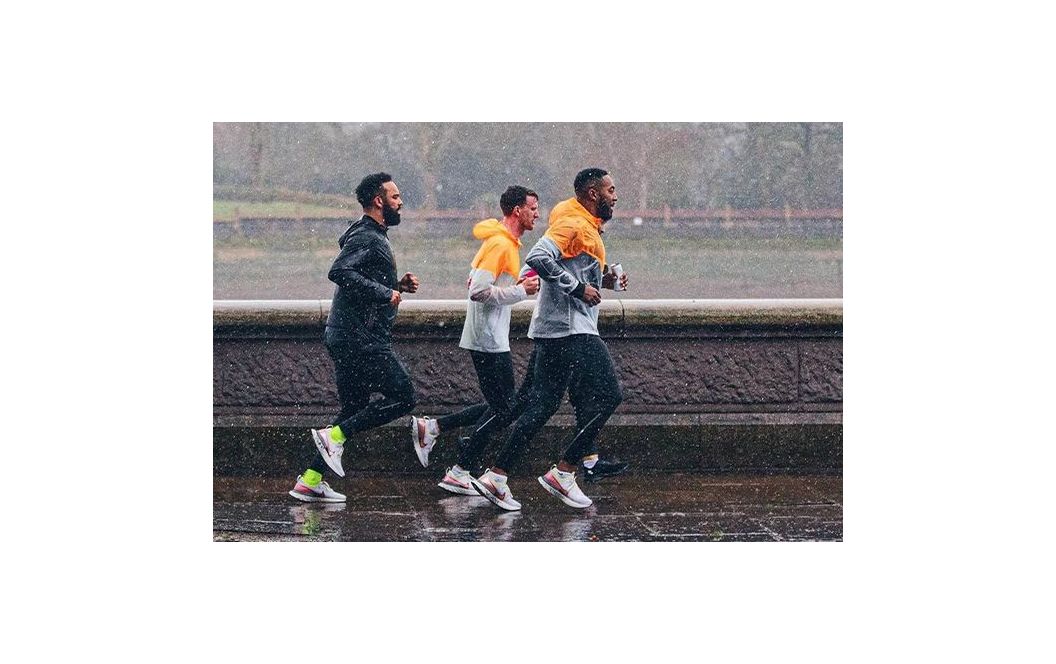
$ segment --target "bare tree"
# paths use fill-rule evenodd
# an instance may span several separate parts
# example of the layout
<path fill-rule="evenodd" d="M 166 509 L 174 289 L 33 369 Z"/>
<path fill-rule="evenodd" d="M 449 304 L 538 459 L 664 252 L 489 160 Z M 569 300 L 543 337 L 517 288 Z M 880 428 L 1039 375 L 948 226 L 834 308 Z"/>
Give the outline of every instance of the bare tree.
<path fill-rule="evenodd" d="M 267 123 L 249 123 L 249 164 L 251 179 L 251 184 L 255 187 L 263 187 L 265 179 L 264 160 L 269 130 Z"/>

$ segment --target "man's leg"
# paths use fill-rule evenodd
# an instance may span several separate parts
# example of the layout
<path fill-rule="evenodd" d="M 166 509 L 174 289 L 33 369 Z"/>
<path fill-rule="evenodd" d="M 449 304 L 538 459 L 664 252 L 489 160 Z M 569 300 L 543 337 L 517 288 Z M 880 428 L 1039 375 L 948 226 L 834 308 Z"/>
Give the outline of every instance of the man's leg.
<path fill-rule="evenodd" d="M 592 335 L 576 335 L 572 375 L 577 388 L 572 395 L 572 403 L 576 414 L 577 430 L 569 441 L 562 456 L 564 466 L 558 465 L 562 470 L 578 468 L 584 457 L 595 453 L 597 435 L 622 400 L 622 394 L 611 358 L 605 344 L 599 337 Z"/>
<path fill-rule="evenodd" d="M 601 458 L 600 451 L 600 442 L 595 436 L 591 449 L 587 451 L 581 463 L 581 475 L 589 482 L 596 482 L 603 478 L 622 474 L 627 470 L 628 464 L 612 457 Z M 571 404 L 579 403 L 582 396 L 580 388 L 582 381 L 582 375 L 575 375 L 570 382 L 568 393 Z"/>
<path fill-rule="evenodd" d="M 516 420 L 524 411 L 531 400 L 531 396 L 538 357 L 538 347 L 533 344 L 533 349 L 530 355 L 523 379 L 515 397 L 514 404 L 510 414 L 510 422 Z"/>
<path fill-rule="evenodd" d="M 445 431 L 464 427 L 475 423 L 482 418 L 489 409 L 489 401 L 486 399 L 485 401 L 468 406 L 457 412 L 441 416 L 435 418 L 438 427 L 438 431 Z"/>
<path fill-rule="evenodd" d="M 505 471 L 514 466 L 521 453 L 557 410 L 568 384 L 571 369 L 570 338 L 565 338 L 536 340 L 535 368 L 532 377 L 533 381 L 527 404 L 515 423 L 503 447 L 496 458 L 494 467 Z"/>
<path fill-rule="evenodd" d="M 600 338 L 593 335 L 575 335 L 570 337 L 571 375 L 577 385 L 573 405 L 576 414 L 577 430 L 572 436 L 560 461 L 538 480 L 544 489 L 569 506 L 581 509 L 589 507 L 593 501 L 585 495 L 576 483 L 576 473 L 583 458 L 593 450 L 596 436 L 621 400 L 620 390 L 608 352 Z"/>
<path fill-rule="evenodd" d="M 381 393 L 382 399 L 369 402 L 365 407 L 337 424 L 346 436 L 380 426 L 411 412 L 415 404 L 414 388 L 408 373 L 391 349 L 364 354 L 356 358 L 356 365 L 365 378 L 365 386 L 369 393 Z"/>
<path fill-rule="evenodd" d="M 486 421 L 494 414 L 498 412 L 492 405 L 491 400 L 487 399 L 483 402 L 475 404 L 453 414 L 437 417 L 438 432 L 446 429 L 463 427 L 472 424 L 476 424 L 478 429 L 480 424 Z M 531 389 L 536 355 L 534 347 L 522 383 L 514 398 L 514 405 L 503 413 L 499 413 L 499 418 L 491 429 L 492 432 L 505 427 L 522 413 L 527 404 L 528 397 Z M 470 350 L 471 355 L 491 355 Z M 482 380 L 478 369 L 478 381 Z M 476 359 L 473 364 L 477 369 Z"/>
<path fill-rule="evenodd" d="M 337 417 L 331 422 L 331 426 L 337 425 L 361 410 L 369 403 L 370 391 L 365 375 L 360 370 L 355 346 L 348 342 L 336 342 L 325 345 L 334 365 L 336 383 L 341 409 Z M 323 474 L 329 467 L 317 449 L 308 461 L 306 476 L 314 480 L 312 473 Z M 337 435 L 343 442 L 344 432 L 338 430 Z"/>
<path fill-rule="evenodd" d="M 370 392 L 362 373 L 358 368 L 356 360 L 356 348 L 348 342 L 336 341 L 325 345 L 334 365 L 336 383 L 341 409 L 337 417 L 332 422 L 332 427 L 313 432 L 313 436 L 320 435 L 330 437 L 334 443 L 345 441 L 343 433 L 336 425 L 365 407 L 369 401 Z M 346 499 L 343 495 L 333 491 L 323 480 L 324 474 L 330 467 L 316 445 L 305 453 L 306 470 L 299 477 L 294 489 L 289 492 L 291 496 L 307 502 L 340 502 Z"/>
<path fill-rule="evenodd" d="M 473 404 L 455 413 L 433 418 L 412 416 L 410 422 L 412 445 L 423 467 L 427 467 L 429 463 L 429 456 L 441 432 L 447 430 L 461 428 L 475 423 L 489 412 L 488 401 Z M 472 357 L 475 351 L 469 351 Z"/>
<path fill-rule="evenodd" d="M 513 496 L 508 485 L 509 469 L 514 467 L 518 458 L 527 445 L 558 408 L 566 388 L 569 374 L 569 363 L 565 339 L 536 340 L 534 370 L 526 379 L 532 381 L 526 407 L 514 425 L 508 438 L 492 466 L 478 478 L 470 478 L 473 487 L 495 505 L 507 510 L 518 510 L 522 506 Z"/>
<path fill-rule="evenodd" d="M 356 360 L 356 348 L 347 342 L 326 345 L 334 365 L 335 373 L 335 380 L 341 408 L 336 417 L 330 422 L 331 426 L 337 425 L 365 407 L 369 401 L 370 392 L 365 383 L 365 376 L 359 371 Z"/>
<path fill-rule="evenodd" d="M 516 394 L 509 399 L 504 410 L 495 412 L 489 409 L 475 428 L 468 440 L 464 440 L 460 450 L 458 463 L 446 473 L 438 486 L 454 493 L 475 495 L 483 490 L 489 493 L 496 504 L 505 509 L 519 509 L 520 504 L 514 500 L 508 489 L 506 471 L 496 464 L 489 472 L 481 474 L 480 459 L 494 432 L 500 431 L 522 414 L 530 400 L 538 352 L 534 346 L 525 375 Z M 506 394 L 511 393 L 513 384 L 512 358 L 505 369 L 495 375 L 506 375 L 504 381 Z M 488 394 L 492 392 L 481 379 L 483 393 Z M 478 377 L 484 373 L 478 370 Z M 479 480 L 473 476 L 480 474 Z"/>
<path fill-rule="evenodd" d="M 515 381 L 511 353 L 485 353 L 471 352 L 481 391 L 487 400 L 488 408 L 477 420 L 468 442 L 459 450 L 458 465 L 464 470 L 476 472 L 480 455 L 490 439 L 491 433 L 505 427 L 511 420 L 510 415 L 515 404 Z"/>

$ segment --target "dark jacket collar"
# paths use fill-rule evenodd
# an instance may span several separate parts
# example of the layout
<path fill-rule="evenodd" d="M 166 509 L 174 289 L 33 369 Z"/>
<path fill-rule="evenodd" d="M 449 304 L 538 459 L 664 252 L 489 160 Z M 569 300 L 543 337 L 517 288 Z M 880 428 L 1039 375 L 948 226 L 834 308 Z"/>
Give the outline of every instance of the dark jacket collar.
<path fill-rule="evenodd" d="M 371 228 L 387 236 L 387 227 L 377 222 L 367 214 L 364 214 L 359 221 L 354 223 L 365 224 L 369 228 Z"/>

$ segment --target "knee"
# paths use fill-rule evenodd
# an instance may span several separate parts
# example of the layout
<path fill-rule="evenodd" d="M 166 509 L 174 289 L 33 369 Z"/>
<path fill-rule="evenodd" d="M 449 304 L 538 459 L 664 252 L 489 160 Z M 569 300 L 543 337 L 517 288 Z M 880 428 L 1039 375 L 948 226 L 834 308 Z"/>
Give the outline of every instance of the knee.
<path fill-rule="evenodd" d="M 535 423 L 541 421 L 545 423 L 556 412 L 560 406 L 560 398 L 541 398 L 529 403 L 519 418 L 518 422 Z"/>

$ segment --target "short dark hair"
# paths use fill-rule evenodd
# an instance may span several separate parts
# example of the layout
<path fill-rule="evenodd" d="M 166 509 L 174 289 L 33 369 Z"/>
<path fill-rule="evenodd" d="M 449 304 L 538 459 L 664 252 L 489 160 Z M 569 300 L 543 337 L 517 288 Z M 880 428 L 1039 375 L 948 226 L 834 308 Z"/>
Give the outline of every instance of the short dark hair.
<path fill-rule="evenodd" d="M 605 176 L 609 173 L 602 168 L 588 168 L 579 172 L 574 179 L 574 191 L 578 194 L 583 194 L 591 187 L 601 180 Z"/>
<path fill-rule="evenodd" d="M 357 199 L 364 209 L 372 206 L 372 201 L 376 196 L 381 195 L 384 197 L 384 190 L 382 185 L 393 180 L 392 175 L 382 172 L 365 176 L 355 190 Z"/>
<path fill-rule="evenodd" d="M 520 185 L 514 185 L 507 188 L 500 198 L 500 206 L 504 215 L 508 215 L 512 214 L 514 207 L 526 204 L 527 197 L 532 196 L 538 198 L 537 193 Z"/>

